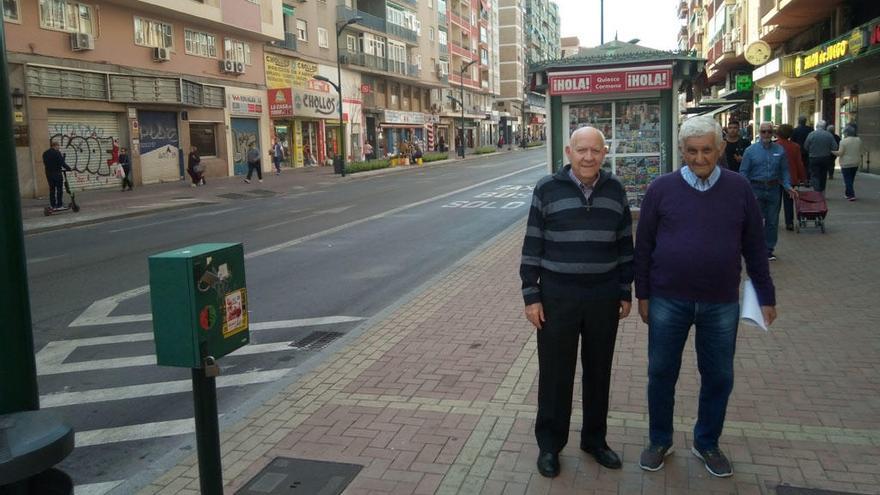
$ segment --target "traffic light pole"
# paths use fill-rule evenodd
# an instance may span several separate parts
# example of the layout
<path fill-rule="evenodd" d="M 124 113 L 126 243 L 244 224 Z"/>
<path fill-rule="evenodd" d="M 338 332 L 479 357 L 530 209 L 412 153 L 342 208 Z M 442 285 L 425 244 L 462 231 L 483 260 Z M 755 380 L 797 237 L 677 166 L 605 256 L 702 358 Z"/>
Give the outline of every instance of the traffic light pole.
<path fill-rule="evenodd" d="M 0 196 L 0 241 L 0 307 L 0 312 L 3 316 L 3 323 L 0 327 L 0 383 L 0 415 L 10 413 L 39 409 L 39 404 L 26 264 L 15 148 L 12 135 L 13 113 L 5 43 L 4 23 L 0 23 L 0 120 Z"/>

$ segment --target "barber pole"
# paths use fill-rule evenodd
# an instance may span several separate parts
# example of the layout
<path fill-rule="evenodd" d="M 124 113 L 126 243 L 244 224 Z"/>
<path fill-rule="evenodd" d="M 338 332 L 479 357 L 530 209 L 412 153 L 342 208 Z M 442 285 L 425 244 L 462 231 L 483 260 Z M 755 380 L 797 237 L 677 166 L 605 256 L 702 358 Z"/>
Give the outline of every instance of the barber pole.
<path fill-rule="evenodd" d="M 427 126 L 427 146 L 429 150 L 433 150 L 434 148 L 434 126 L 435 125 L 431 124 Z"/>

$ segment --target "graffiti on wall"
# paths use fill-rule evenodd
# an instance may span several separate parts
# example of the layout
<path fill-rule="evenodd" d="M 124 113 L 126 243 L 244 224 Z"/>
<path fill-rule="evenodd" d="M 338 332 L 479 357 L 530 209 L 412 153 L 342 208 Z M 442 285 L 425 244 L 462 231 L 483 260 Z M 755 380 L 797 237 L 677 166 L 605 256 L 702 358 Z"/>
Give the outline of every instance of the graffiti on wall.
<path fill-rule="evenodd" d="M 258 120 L 250 119 L 232 119 L 231 123 L 232 133 L 232 152 L 235 175 L 244 175 L 247 171 L 246 155 L 251 145 L 259 149 L 259 139 Z"/>
<path fill-rule="evenodd" d="M 79 123 L 62 123 L 50 125 L 49 131 L 50 142 L 58 142 L 67 163 L 75 172 L 69 176 L 71 186 L 86 187 L 103 187 L 111 183 L 115 169 L 114 165 L 118 166 L 118 156 L 119 148 L 118 137 L 112 135 L 100 127 Z"/>

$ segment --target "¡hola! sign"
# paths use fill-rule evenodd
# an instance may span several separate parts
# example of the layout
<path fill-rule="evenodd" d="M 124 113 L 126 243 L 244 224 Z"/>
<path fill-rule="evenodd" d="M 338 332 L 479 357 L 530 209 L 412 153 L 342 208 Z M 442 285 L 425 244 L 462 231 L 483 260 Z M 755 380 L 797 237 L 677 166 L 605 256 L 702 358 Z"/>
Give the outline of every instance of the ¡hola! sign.
<path fill-rule="evenodd" d="M 668 89 L 672 89 L 672 70 L 668 69 L 636 69 L 613 71 L 589 72 L 549 76 L 549 94 L 554 96 L 558 95 L 581 94 L 593 94 Z"/>

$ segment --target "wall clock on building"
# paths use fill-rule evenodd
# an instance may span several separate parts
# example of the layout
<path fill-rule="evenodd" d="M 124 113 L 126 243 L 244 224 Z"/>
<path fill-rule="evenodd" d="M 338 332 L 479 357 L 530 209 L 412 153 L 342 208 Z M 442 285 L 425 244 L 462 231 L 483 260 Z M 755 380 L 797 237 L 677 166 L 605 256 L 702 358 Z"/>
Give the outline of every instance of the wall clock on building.
<path fill-rule="evenodd" d="M 759 40 L 751 43 L 745 48 L 745 58 L 747 62 L 753 65 L 758 66 L 762 65 L 768 61 L 772 53 L 771 47 L 764 41 Z"/>

